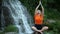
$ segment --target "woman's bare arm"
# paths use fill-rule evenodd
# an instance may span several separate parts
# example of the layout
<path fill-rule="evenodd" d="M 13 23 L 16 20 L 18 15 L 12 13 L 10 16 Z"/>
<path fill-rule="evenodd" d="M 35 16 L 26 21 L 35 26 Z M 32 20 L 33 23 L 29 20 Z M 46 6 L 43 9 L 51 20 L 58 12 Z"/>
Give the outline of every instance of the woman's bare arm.
<path fill-rule="evenodd" d="M 41 3 L 42 13 L 44 16 L 44 9 L 42 5 Z"/>
<path fill-rule="evenodd" d="M 39 3 L 35 10 L 35 14 L 41 4 L 40 0 Z"/>
<path fill-rule="evenodd" d="M 40 5 L 40 4 L 36 7 L 35 11 L 38 10 L 38 9 Z"/>

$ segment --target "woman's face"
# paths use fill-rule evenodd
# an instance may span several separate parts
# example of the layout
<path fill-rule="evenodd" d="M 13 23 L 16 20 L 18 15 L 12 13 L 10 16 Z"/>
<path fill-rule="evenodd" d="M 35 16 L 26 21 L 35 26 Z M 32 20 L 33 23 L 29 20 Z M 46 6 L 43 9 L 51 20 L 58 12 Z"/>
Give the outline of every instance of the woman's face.
<path fill-rule="evenodd" d="M 39 10 L 37 10 L 37 14 L 41 14 L 41 11 Z"/>

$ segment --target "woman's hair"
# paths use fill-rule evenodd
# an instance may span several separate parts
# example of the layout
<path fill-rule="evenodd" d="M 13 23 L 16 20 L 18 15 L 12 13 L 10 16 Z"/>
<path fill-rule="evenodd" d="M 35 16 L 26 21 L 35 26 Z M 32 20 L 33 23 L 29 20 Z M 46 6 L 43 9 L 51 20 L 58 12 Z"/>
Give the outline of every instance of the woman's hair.
<path fill-rule="evenodd" d="M 39 10 L 37 10 L 37 14 L 40 14 L 42 12 Z"/>

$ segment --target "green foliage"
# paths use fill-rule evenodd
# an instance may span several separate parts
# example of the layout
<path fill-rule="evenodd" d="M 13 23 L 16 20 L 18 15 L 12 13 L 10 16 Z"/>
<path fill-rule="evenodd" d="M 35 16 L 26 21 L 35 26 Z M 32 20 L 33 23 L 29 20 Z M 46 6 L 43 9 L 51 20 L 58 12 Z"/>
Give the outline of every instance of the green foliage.
<path fill-rule="evenodd" d="M 47 18 L 54 19 L 60 19 L 60 11 L 59 8 L 60 10 L 60 5 L 59 4 L 60 0 L 49 0 L 51 1 L 47 0 L 47 9 L 46 7 L 47 11 L 47 16 L 48 14 Z"/>
<path fill-rule="evenodd" d="M 39 1 L 37 0 L 19 0 L 23 3 L 22 4 L 26 6 L 30 14 L 33 16 L 34 14 L 35 9 L 38 4 Z"/>
<path fill-rule="evenodd" d="M 9 25 L 5 28 L 4 32 L 18 32 L 17 26 L 16 28 L 14 25 Z"/>
<path fill-rule="evenodd" d="M 42 3 L 45 9 L 45 15 L 48 15 L 46 17 L 49 19 L 60 19 L 59 17 L 60 17 L 59 9 L 60 5 L 59 4 L 59 0 L 42 0 Z M 19 0 L 23 3 L 22 4 L 26 6 L 29 12 L 33 17 L 34 15 L 34 11 L 39 2 L 39 0 Z"/>
<path fill-rule="evenodd" d="M 60 24 L 60 21 L 56 21 L 55 23 L 51 23 L 47 24 L 49 28 L 49 30 L 54 32 L 55 34 L 58 33 L 59 34 L 60 32 L 60 26 L 59 28 Z"/>
<path fill-rule="evenodd" d="M 0 34 L 4 34 L 4 32 L 0 32 Z"/>

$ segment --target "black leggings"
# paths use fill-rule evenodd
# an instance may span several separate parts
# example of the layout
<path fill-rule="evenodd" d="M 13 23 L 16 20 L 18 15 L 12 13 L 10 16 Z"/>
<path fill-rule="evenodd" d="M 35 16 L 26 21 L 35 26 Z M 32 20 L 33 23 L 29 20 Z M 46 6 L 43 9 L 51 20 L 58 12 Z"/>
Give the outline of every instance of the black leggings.
<path fill-rule="evenodd" d="M 39 25 L 35 24 L 34 26 L 39 30 L 40 30 L 45 26 L 47 26 L 45 24 Z M 37 34 L 40 34 L 42 33 L 35 31 L 33 34 L 36 34 L 36 33 L 37 32 Z"/>
<path fill-rule="evenodd" d="M 35 24 L 35 27 L 39 30 L 40 30 L 45 26 L 42 24 L 43 25 L 39 25 Z"/>

